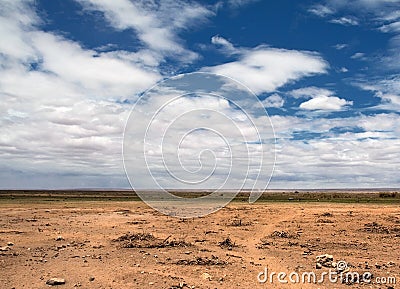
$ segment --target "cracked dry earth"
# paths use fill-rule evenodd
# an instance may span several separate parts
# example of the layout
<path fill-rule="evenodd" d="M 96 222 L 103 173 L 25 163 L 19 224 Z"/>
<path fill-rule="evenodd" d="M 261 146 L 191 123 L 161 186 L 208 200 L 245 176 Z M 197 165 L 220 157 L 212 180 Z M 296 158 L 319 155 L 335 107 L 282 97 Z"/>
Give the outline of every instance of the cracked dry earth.
<path fill-rule="evenodd" d="M 396 288 L 397 284 L 380 284 L 376 277 L 395 278 L 400 283 L 400 208 L 394 205 L 318 203 L 263 203 L 251 205 L 237 202 L 209 216 L 187 220 L 161 215 L 141 202 L 65 201 L 66 202 L 20 204 L 11 202 L 0 204 L 0 289 L 21 288 L 50 288 L 45 282 L 52 278 L 65 278 L 65 284 L 52 287 L 64 288 L 316 288 Z M 268 272 L 302 273 L 312 271 L 319 277 L 322 272 L 329 272 L 329 267 L 316 268 L 316 255 L 331 254 L 335 261 L 346 261 L 350 270 L 362 273 L 369 270 L 373 275 L 371 283 L 330 283 L 327 277 L 321 284 L 293 283 L 286 277 L 287 284 L 280 283 L 276 278 L 260 284 L 257 279 L 258 274 L 268 268 Z"/>

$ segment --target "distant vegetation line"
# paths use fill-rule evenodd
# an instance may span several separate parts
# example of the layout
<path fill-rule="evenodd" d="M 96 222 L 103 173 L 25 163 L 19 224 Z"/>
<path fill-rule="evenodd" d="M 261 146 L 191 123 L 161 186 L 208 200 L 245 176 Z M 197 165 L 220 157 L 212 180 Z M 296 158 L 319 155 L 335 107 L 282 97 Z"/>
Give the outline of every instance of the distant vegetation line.
<path fill-rule="evenodd" d="M 386 190 L 382 191 L 378 190 L 312 190 L 286 191 L 278 191 L 265 191 L 257 202 L 279 201 L 298 202 L 356 202 L 367 203 L 369 202 L 400 203 L 400 190 Z M 109 191 L 105 190 L 0 190 L 0 201 L 6 202 L 19 201 L 66 201 L 70 200 L 105 201 L 139 201 L 140 199 L 134 190 L 113 190 Z M 194 192 L 181 190 L 169 191 L 176 196 L 187 198 L 194 198 L 208 195 L 211 192 L 205 191 L 200 191 Z M 249 196 L 249 192 L 241 192 L 235 196 L 234 201 L 246 202 Z M 233 193 L 229 191 L 218 194 L 226 196 Z M 160 192 L 151 191 L 141 192 L 149 194 Z"/>

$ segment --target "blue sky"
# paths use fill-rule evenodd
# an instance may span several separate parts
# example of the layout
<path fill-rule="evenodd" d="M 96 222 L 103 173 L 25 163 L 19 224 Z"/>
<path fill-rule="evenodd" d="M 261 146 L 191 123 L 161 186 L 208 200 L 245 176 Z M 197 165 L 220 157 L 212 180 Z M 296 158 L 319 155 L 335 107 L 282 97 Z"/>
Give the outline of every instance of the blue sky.
<path fill-rule="evenodd" d="M 123 131 L 132 106 L 142 93 L 161 80 L 182 73 L 201 71 L 221 74 L 240 81 L 254 92 L 267 110 L 275 131 L 277 158 L 270 188 L 308 188 L 399 187 L 400 131 L 399 125 L 400 93 L 400 0 L 312 1 L 266 1 L 244 0 L 210 1 L 49 0 L 1 0 L 0 17 L 0 168 L 0 188 L 129 188 L 122 161 Z"/>

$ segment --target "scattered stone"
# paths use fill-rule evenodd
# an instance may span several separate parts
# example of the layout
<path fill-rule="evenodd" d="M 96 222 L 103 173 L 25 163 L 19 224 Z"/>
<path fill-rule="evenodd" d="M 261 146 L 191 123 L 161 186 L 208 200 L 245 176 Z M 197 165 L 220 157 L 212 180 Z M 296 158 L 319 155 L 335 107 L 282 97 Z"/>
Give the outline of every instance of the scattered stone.
<path fill-rule="evenodd" d="M 7 246 L 13 246 L 15 244 L 11 242 L 9 242 L 8 241 Z"/>
<path fill-rule="evenodd" d="M 149 282 L 149 285 L 154 285 L 154 282 Z"/>
<path fill-rule="evenodd" d="M 327 217 L 333 217 L 333 214 L 329 212 L 325 212 L 320 216 Z"/>
<path fill-rule="evenodd" d="M 91 276 L 90 278 L 89 276 L 89 281 L 92 282 L 95 280 L 95 277 Z"/>
<path fill-rule="evenodd" d="M 8 251 L 9 249 L 9 247 L 7 246 L 2 246 L 4 247 L 0 247 L 0 252 Z"/>
<path fill-rule="evenodd" d="M 185 282 L 181 282 L 177 285 L 174 285 L 168 288 L 171 289 L 175 289 L 190 288 L 195 288 L 195 286 L 191 286 L 185 283 Z"/>
<path fill-rule="evenodd" d="M 65 239 L 61 236 L 56 236 L 58 237 L 54 240 L 58 241 L 62 241 Z"/>
<path fill-rule="evenodd" d="M 203 273 L 202 275 L 202 279 L 204 280 L 208 280 L 211 281 L 212 280 L 212 276 L 211 275 L 207 273 Z"/>
<path fill-rule="evenodd" d="M 316 265 L 316 269 L 322 269 L 322 264 L 321 264 L 317 262 Z"/>
<path fill-rule="evenodd" d="M 65 279 L 61 278 L 52 278 L 46 281 L 47 286 L 48 285 L 53 286 L 58 285 L 62 285 L 66 283 Z"/>
<path fill-rule="evenodd" d="M 322 266 L 327 267 L 336 267 L 336 265 L 335 261 L 334 263 L 333 260 L 333 255 L 325 254 L 324 254 L 316 257 L 317 265 L 318 263 Z"/>
<path fill-rule="evenodd" d="M 193 260 L 189 260 L 183 259 L 176 261 L 175 264 L 180 265 L 193 265 L 212 266 L 221 266 L 226 265 L 229 263 L 227 261 L 221 260 L 216 256 L 212 256 L 211 258 L 203 257 L 197 257 L 197 258 Z"/>
<path fill-rule="evenodd" d="M 377 269 L 381 269 L 382 266 L 380 264 L 376 263 L 375 262 L 375 266 Z"/>

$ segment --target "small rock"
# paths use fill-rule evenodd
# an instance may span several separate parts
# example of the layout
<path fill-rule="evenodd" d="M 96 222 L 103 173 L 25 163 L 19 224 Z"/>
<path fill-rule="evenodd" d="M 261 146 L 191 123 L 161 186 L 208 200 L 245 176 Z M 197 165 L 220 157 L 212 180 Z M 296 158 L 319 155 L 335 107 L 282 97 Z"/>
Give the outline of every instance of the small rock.
<path fill-rule="evenodd" d="M 2 246 L 4 247 L 0 247 L 0 251 L 8 251 L 9 249 L 9 247 L 7 246 Z"/>
<path fill-rule="evenodd" d="M 203 273 L 201 277 L 202 277 L 203 280 L 207 280 L 211 281 L 212 280 L 212 276 L 211 275 L 207 273 Z"/>
<path fill-rule="evenodd" d="M 316 263 L 316 269 L 321 269 L 322 267 L 322 265 L 320 263 Z"/>
<path fill-rule="evenodd" d="M 149 282 L 149 285 L 154 285 L 154 282 Z"/>
<path fill-rule="evenodd" d="M 15 244 L 13 242 L 9 242 L 8 241 L 7 246 L 13 246 Z"/>
<path fill-rule="evenodd" d="M 381 269 L 382 266 L 380 264 L 376 263 L 375 266 L 377 269 Z"/>
<path fill-rule="evenodd" d="M 90 278 L 89 276 L 89 281 L 91 282 L 95 280 L 95 277 L 91 276 Z"/>
<path fill-rule="evenodd" d="M 333 255 L 325 254 L 321 255 L 320 255 L 316 257 L 317 261 L 319 258 L 320 260 L 323 259 L 331 261 L 333 261 Z"/>
<path fill-rule="evenodd" d="M 65 239 L 61 236 L 57 236 L 56 241 L 62 241 Z"/>
<path fill-rule="evenodd" d="M 52 278 L 48 280 L 47 279 L 46 284 L 49 285 L 53 286 L 56 285 L 62 285 L 66 283 L 65 279 L 59 278 Z"/>
<path fill-rule="evenodd" d="M 390 261 L 387 263 L 387 267 L 388 265 L 390 267 L 395 265 L 396 264 L 392 261 Z"/>

